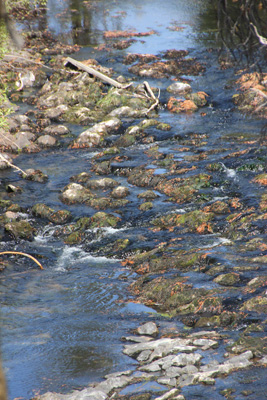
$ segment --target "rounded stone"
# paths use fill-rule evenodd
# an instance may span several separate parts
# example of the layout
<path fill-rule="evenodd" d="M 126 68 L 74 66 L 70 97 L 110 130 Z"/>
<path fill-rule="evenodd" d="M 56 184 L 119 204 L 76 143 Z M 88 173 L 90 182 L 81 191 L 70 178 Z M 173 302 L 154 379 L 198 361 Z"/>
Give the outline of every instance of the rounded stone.
<path fill-rule="evenodd" d="M 123 198 L 125 197 L 130 193 L 128 188 L 127 187 L 119 186 L 117 188 L 113 189 L 112 193 L 111 191 L 111 196 L 114 198 Z"/>
<path fill-rule="evenodd" d="M 56 139 L 53 137 L 49 135 L 44 135 L 42 136 L 37 139 L 37 143 L 40 145 L 48 147 L 53 146 L 57 145 L 56 144 Z"/>
<path fill-rule="evenodd" d="M 137 328 L 137 333 L 140 335 L 145 335 L 152 336 L 154 337 L 158 335 L 158 329 L 157 325 L 153 322 L 148 322 L 142 325 Z"/>

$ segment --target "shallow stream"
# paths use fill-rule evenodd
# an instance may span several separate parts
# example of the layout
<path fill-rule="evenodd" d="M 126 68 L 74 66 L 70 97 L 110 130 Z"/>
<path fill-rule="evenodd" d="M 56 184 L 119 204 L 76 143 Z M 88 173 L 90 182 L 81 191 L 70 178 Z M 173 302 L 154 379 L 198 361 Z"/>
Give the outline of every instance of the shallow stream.
<path fill-rule="evenodd" d="M 91 240 L 80 246 L 67 246 L 53 235 L 54 226 L 38 226 L 38 236 L 32 241 L 18 245 L 12 242 L 1 242 L 2 251 L 11 249 L 35 254 L 44 266 L 43 272 L 16 258 L 10 261 L 9 266 L 0 276 L 1 283 L 0 290 L 2 301 L 1 316 L 2 356 L 8 383 L 10 399 L 21 398 L 29 399 L 38 393 L 49 391 L 68 392 L 102 379 L 104 375 L 115 371 L 134 369 L 136 362 L 123 354 L 121 339 L 146 320 L 158 321 L 162 329 L 183 329 L 183 324 L 177 319 L 166 319 L 151 308 L 135 303 L 128 290 L 128 285 L 135 280 L 136 274 L 121 264 L 121 259 L 111 252 L 109 257 L 100 247 L 121 238 L 129 238 L 131 244 L 129 250 L 153 248 L 157 243 L 177 238 L 177 232 L 152 232 L 150 223 L 151 219 L 169 211 L 189 211 L 195 207 L 194 203 L 180 205 L 166 201 L 166 196 L 160 193 L 151 210 L 142 213 L 138 208 L 142 201 L 136 196 L 145 190 L 129 184 L 126 177 L 118 176 L 117 180 L 130 189 L 129 204 L 117 213 L 122 219 L 118 228 L 103 228 L 88 233 Z M 94 58 L 104 66 L 111 67 L 119 74 L 131 76 L 121 59 L 128 53 L 148 53 L 157 55 L 169 49 L 188 50 L 189 55 L 206 64 L 206 72 L 197 77 L 187 76 L 194 91 L 205 91 L 209 96 L 209 106 L 197 113 L 185 115 L 171 114 L 163 106 L 159 112 L 159 121 L 171 124 L 171 131 L 151 130 L 160 153 L 174 155 L 174 161 L 183 161 L 187 168 L 197 165 L 195 173 L 206 172 L 207 163 L 223 162 L 223 169 L 218 172 L 218 186 L 203 190 L 203 194 L 213 199 L 226 199 L 235 195 L 252 208 L 258 203 L 261 189 L 255 185 L 248 187 L 248 182 L 256 175 L 253 171 L 237 169 L 246 164 L 260 162 L 254 152 L 236 158 L 233 162 L 222 158 L 231 152 L 244 150 L 250 145 L 231 138 L 246 135 L 248 140 L 258 140 L 263 123 L 260 119 L 245 116 L 235 110 L 231 100 L 234 90 L 231 85 L 236 69 L 230 68 L 223 70 L 218 63 L 214 29 L 215 22 L 204 16 L 207 10 L 206 1 L 162 0 L 71 2 L 48 0 L 49 11 L 47 18 L 49 29 L 70 44 L 78 43 L 84 46 L 74 57 L 80 60 Z M 43 203 L 55 209 L 68 208 L 75 218 L 94 215 L 95 209 L 81 205 L 63 206 L 59 199 L 59 193 L 73 175 L 85 171 L 89 172 L 96 150 L 59 148 L 36 154 L 20 154 L 15 162 L 21 169 L 34 168 L 42 170 L 50 179 L 44 184 L 22 181 L 14 170 L 1 171 L 1 182 L 19 184 L 23 189 L 21 194 L 16 194 L 16 202 L 26 209 L 36 203 Z M 180 234 L 179 249 L 206 248 L 230 267 L 243 265 L 237 249 L 228 246 L 228 239 L 220 232 L 204 235 Z M 224 381 L 219 379 L 216 388 L 187 387 L 183 393 L 187 399 L 222 399 L 218 392 L 227 385 L 234 386 L 239 394 L 235 399 L 243 399 L 241 392 L 246 387 L 245 380 L 251 378 L 250 372 L 233 374 Z M 156 34 L 139 38 L 126 50 L 99 51 L 94 48 L 104 42 L 103 31 L 134 29 L 138 32 L 155 30 Z M 167 172 L 144 153 L 151 145 L 142 144 L 123 149 L 121 154 L 129 156 L 134 166 L 145 164 L 159 174 Z M 266 391 L 266 371 L 253 369 L 254 393 L 249 399 L 263 399 Z M 196 272 L 184 274 L 195 287 L 217 287 L 208 275 Z M 192 133 L 198 134 L 203 146 L 184 150 L 177 137 L 189 138 Z M 161 103 L 169 97 L 166 88 L 172 81 L 168 79 L 149 79 L 150 84 L 161 89 Z M 243 272 L 243 279 L 247 281 L 256 276 L 255 270 Z M 70 126 L 71 134 L 78 135 L 85 127 Z M 202 153 L 209 154 L 207 159 L 192 159 Z M 262 265 L 257 274 L 266 274 L 266 266 Z M 227 332 L 233 340 L 237 332 Z M 219 357 L 225 349 L 219 350 Z"/>

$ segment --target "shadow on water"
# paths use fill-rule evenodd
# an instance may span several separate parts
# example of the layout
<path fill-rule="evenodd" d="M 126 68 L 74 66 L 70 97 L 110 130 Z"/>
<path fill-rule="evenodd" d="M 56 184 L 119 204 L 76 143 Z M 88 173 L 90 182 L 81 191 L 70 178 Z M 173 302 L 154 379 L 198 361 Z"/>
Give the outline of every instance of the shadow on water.
<path fill-rule="evenodd" d="M 157 201 L 154 210 L 145 218 L 137 209 L 139 204 L 136 195 L 142 192 L 141 188 L 132 188 L 132 202 L 122 217 L 121 226 L 117 229 L 93 233 L 87 244 L 87 252 L 81 247 L 67 247 L 54 236 L 51 226 L 39 227 L 38 235 L 33 242 L 24 244 L 24 251 L 38 255 L 45 267 L 45 271 L 39 271 L 20 260 L 12 259 L 7 269 L 1 273 L 1 297 L 2 347 L 9 387 L 10 398 L 30 398 L 37 392 L 56 391 L 67 392 L 100 380 L 107 373 L 132 368 L 136 365 L 135 361 L 123 355 L 120 339 L 143 322 L 154 318 L 155 310 L 130 301 L 127 288 L 136 276 L 123 266 L 118 258 L 108 258 L 101 254 L 100 244 L 108 244 L 115 237 L 131 237 L 134 250 L 149 248 L 162 239 L 162 233 L 151 233 L 147 227 L 148 221 L 164 212 L 172 212 L 180 208 L 178 204 L 166 203 L 163 194 Z M 234 7 L 229 15 L 225 2 L 171 0 L 123 1 L 58 1 L 48 0 L 48 8 L 40 23 L 65 42 L 85 46 L 75 55 L 78 59 L 95 58 L 123 74 L 126 68 L 121 62 L 122 56 L 129 52 L 161 54 L 164 50 L 173 48 L 190 50 L 190 55 L 198 56 L 208 63 L 208 73 L 198 77 L 189 77 L 194 91 L 206 89 L 214 102 L 208 107 L 206 119 L 197 115 L 176 117 L 161 109 L 160 119 L 171 124 L 171 131 L 156 137 L 159 151 L 165 155 L 174 153 L 178 160 L 193 154 L 176 151 L 179 142 L 178 137 L 190 137 L 190 133 L 210 134 L 209 143 L 204 142 L 200 151 L 211 151 L 223 141 L 237 151 L 239 145 L 231 143 L 231 134 L 242 132 L 255 139 L 262 126 L 262 121 L 247 118 L 232 110 L 231 96 L 233 92 L 231 86 L 225 89 L 225 83 L 233 79 L 233 69 L 223 71 L 218 68 L 217 57 L 223 43 L 226 54 L 237 57 L 237 50 L 246 48 L 250 54 L 258 41 L 252 30 L 237 29 L 248 21 L 255 25 L 258 20 L 257 2 L 253 2 L 252 8 L 240 14 L 239 2 L 233 3 Z M 58 195 L 71 176 L 82 171 L 89 171 L 94 153 L 87 150 L 72 151 L 64 148 L 35 155 L 20 155 L 18 160 L 23 170 L 36 165 L 49 176 L 49 181 L 43 185 L 20 181 L 23 191 L 16 199 L 27 210 L 32 204 L 43 202 L 56 209 L 62 208 Z M 128 50 L 119 53 L 114 50 L 107 54 L 94 48 L 103 43 L 103 30 L 133 30 L 140 32 L 153 29 L 156 33 L 135 41 Z M 233 165 L 227 165 L 227 159 L 218 179 L 226 186 L 218 185 L 216 196 L 223 198 L 231 191 L 247 195 L 246 180 L 236 179 L 236 171 L 242 161 L 242 157 Z M 191 399 L 200 398 L 215 398 L 213 388 L 204 387 L 201 394 L 198 387 L 185 390 L 185 396 Z M 148 158 L 144 161 L 144 149 L 138 147 L 124 152 L 138 164 L 149 162 Z M 76 219 L 82 216 L 91 216 L 95 210 L 81 206 L 63 206 L 71 211 Z M 222 243 L 215 234 L 199 238 L 198 247 L 211 247 Z M 2 172 L 1 179 L 5 182 L 16 183 L 19 179 L 14 171 Z M 210 283 L 192 272 L 188 279 L 200 287 Z M 188 249 L 195 246 L 195 236 L 187 234 L 181 245 Z M 159 80 L 154 84 L 163 88 L 162 97 L 166 96 L 167 80 Z M 204 171 L 207 161 L 199 161 L 199 168 Z M 167 231 L 164 241 L 172 238 L 172 233 Z M 1 243 L 3 248 L 11 244 L 16 249 L 16 243 Z M 263 13 L 258 26 L 263 31 Z M 228 35 L 236 26 L 236 37 Z M 72 133 L 76 134 L 82 127 L 73 127 Z M 215 162 L 219 156 L 215 154 L 208 162 Z M 127 185 L 126 178 L 119 177 L 120 183 Z M 222 254 L 230 252 L 225 245 L 221 250 Z M 206 52 L 207 47 L 214 47 L 216 51 Z M 218 34 L 222 41 L 214 42 Z M 219 381 L 217 389 L 224 384 Z M 253 195 L 248 201 L 255 201 Z"/>

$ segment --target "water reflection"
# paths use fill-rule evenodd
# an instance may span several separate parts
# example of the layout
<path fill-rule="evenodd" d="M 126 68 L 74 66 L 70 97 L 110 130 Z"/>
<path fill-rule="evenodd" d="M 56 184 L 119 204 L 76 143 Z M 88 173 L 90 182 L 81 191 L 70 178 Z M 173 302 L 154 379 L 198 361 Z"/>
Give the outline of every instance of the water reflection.
<path fill-rule="evenodd" d="M 163 4 L 160 0 L 144 2 L 140 0 L 135 1 L 129 0 L 124 1 L 120 0 L 111 2 L 106 0 L 98 1 L 60 0 L 56 2 L 52 0 L 48 0 L 47 25 L 50 30 L 63 41 L 69 44 L 78 44 L 84 46 L 95 46 L 103 42 L 103 31 L 112 30 L 128 30 L 145 31 L 150 28 L 157 29 L 158 33 L 164 30 L 168 29 L 168 34 L 164 39 L 157 35 L 157 42 L 164 40 L 165 47 L 160 50 L 166 49 L 166 41 L 176 39 L 176 45 L 182 48 L 193 45 L 193 41 L 188 37 L 186 40 L 184 36 L 193 35 L 193 30 L 189 27 L 198 25 L 199 13 L 204 11 L 206 7 L 206 2 L 202 0 L 190 0 L 186 2 L 182 0 L 177 1 L 171 0 Z M 181 29 L 186 35 L 182 34 L 183 39 L 181 41 L 175 27 Z"/>

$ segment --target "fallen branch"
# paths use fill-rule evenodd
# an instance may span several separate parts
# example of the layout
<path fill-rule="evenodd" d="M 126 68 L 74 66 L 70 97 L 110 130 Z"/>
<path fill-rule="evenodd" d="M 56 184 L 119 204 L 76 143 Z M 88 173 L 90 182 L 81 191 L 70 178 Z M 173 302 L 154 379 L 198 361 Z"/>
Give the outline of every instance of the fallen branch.
<path fill-rule="evenodd" d="M 158 97 L 155 96 L 148 82 L 146 81 L 144 81 L 144 85 L 145 89 L 149 95 L 154 101 L 154 102 L 151 106 L 145 113 L 146 116 L 150 111 L 151 111 L 155 109 L 159 104 L 160 88 L 159 91 Z"/>
<path fill-rule="evenodd" d="M 92 75 L 105 82 L 109 83 L 109 84 L 118 88 L 126 89 L 128 87 L 132 85 L 132 83 L 125 85 L 122 84 L 102 73 L 98 71 L 93 68 L 86 65 L 70 57 L 68 57 L 63 65 L 67 66 L 67 64 L 71 64 L 75 66 L 76 68 L 81 69 L 88 73 L 88 74 Z"/>
<path fill-rule="evenodd" d="M 266 46 L 267 44 L 267 38 L 263 37 L 264 36 L 259 35 L 257 28 L 251 21 L 250 24 L 254 29 L 256 35 L 258 39 L 261 44 Z"/>
<path fill-rule="evenodd" d="M 42 270 L 44 269 L 42 265 L 37 259 L 30 255 L 26 253 L 14 251 L 3 251 L 5 252 L 0 252 L 0 255 L 8 254 L 15 255 L 21 255 L 29 258 L 33 260 L 40 268 Z"/>
<path fill-rule="evenodd" d="M 17 170 L 23 174 L 23 175 L 27 177 L 28 175 L 27 173 L 15 165 L 10 162 L 4 157 L 2 157 L 4 156 L 0 154 L 0 159 L 7 163 L 9 166 Z"/>

